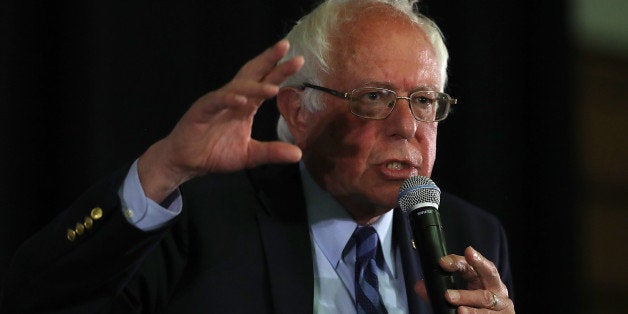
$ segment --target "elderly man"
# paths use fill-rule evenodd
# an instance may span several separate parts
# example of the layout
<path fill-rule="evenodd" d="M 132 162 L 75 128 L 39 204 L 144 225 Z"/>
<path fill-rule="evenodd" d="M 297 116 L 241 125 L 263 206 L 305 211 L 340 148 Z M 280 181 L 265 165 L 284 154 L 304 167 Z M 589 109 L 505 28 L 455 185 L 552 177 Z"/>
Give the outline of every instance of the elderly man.
<path fill-rule="evenodd" d="M 447 55 L 439 30 L 431 21 L 413 12 L 413 3 L 402 1 L 330 1 L 321 4 L 294 27 L 287 37 L 243 66 L 231 82 L 197 100 L 167 137 L 151 146 L 132 166 L 98 184 L 19 250 L 4 286 L 2 309 L 21 312 L 35 311 L 137 313 L 266 313 L 430 313 L 418 260 L 404 216 L 395 206 L 400 184 L 411 175 L 430 176 L 434 162 L 438 121 L 445 119 L 454 100 L 444 93 Z M 505 236 L 497 219 L 457 198 L 444 193 L 441 208 L 450 248 L 461 255 L 450 255 L 440 260 L 443 270 L 458 273 L 466 283 L 461 290 L 448 290 L 445 298 L 462 313 L 515 312 L 509 296 L 510 276 Z M 277 131 L 284 142 L 262 143 L 250 138 L 252 121 L 263 100 L 276 96 L 281 116 Z M 373 263 L 369 288 L 356 270 L 362 238 L 375 239 Z"/>

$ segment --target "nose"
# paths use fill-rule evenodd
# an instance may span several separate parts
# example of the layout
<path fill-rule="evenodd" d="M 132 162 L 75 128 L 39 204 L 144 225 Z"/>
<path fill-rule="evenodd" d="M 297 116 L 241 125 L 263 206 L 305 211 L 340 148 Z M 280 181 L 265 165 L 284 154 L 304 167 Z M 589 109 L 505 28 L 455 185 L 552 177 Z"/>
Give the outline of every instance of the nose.
<path fill-rule="evenodd" d="M 394 108 L 390 115 L 385 120 L 387 123 L 386 131 L 388 136 L 397 137 L 403 139 L 410 139 L 414 137 L 417 131 L 418 125 L 418 121 L 414 117 L 411 111 L 408 97 L 398 97 Z"/>

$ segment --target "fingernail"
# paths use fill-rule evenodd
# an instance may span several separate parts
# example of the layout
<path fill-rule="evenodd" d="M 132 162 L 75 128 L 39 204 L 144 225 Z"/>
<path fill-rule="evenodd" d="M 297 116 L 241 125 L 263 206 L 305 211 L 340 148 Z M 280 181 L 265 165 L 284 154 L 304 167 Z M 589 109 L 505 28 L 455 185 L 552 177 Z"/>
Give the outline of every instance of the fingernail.
<path fill-rule="evenodd" d="M 454 262 L 452 258 L 448 256 L 445 256 L 441 258 L 443 262 L 445 262 L 448 266 L 452 267 L 454 266 Z"/>
<path fill-rule="evenodd" d="M 446 293 L 448 299 L 452 302 L 456 302 L 459 300 L 460 296 L 459 292 L 455 290 L 447 290 Z"/>
<path fill-rule="evenodd" d="M 481 255 L 476 250 L 472 248 L 473 251 L 472 256 L 476 261 L 480 261 L 481 259 Z"/>
<path fill-rule="evenodd" d="M 478 261 L 480 260 L 480 256 L 478 252 L 472 246 L 468 246 L 467 250 L 470 250 L 471 252 L 471 258 L 476 261 Z"/>
<path fill-rule="evenodd" d="M 263 85 L 263 87 L 264 91 L 268 93 L 277 93 L 279 89 L 280 88 L 276 85 L 267 83 Z"/>

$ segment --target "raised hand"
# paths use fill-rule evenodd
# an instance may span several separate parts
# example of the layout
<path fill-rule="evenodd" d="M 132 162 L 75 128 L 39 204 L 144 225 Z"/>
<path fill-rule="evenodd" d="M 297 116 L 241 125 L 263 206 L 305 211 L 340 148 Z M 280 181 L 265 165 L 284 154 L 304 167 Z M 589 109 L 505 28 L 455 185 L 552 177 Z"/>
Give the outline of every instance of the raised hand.
<path fill-rule="evenodd" d="M 197 100 L 183 116 L 169 135 L 151 146 L 139 159 L 138 170 L 144 192 L 150 198 L 159 203 L 181 184 L 189 179 L 210 172 L 230 172 L 267 163 L 296 162 L 301 158 L 301 151 L 297 146 L 282 142 L 260 142 L 251 138 L 251 132 L 254 115 L 264 100 L 275 96 L 278 92 L 280 83 L 300 69 L 304 62 L 302 57 L 296 57 L 280 64 L 276 63 L 288 52 L 289 44 L 286 40 L 282 40 L 245 64 L 230 82 L 221 88 L 206 94 Z"/>

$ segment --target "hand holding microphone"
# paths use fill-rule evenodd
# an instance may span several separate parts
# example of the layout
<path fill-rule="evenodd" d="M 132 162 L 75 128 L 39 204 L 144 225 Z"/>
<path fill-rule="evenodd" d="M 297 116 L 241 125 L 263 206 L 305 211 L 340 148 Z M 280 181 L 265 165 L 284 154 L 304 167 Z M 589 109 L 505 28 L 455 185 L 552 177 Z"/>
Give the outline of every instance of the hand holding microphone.
<path fill-rule="evenodd" d="M 414 240 L 420 255 L 425 285 L 434 313 L 441 314 L 445 313 L 450 314 L 456 313 L 457 306 L 477 309 L 482 308 L 501 313 L 515 313 L 514 305 L 508 294 L 508 290 L 501 280 L 494 264 L 469 246 L 465 251 L 465 256 L 449 255 L 446 248 L 443 230 L 438 209 L 440 202 L 440 190 L 433 181 L 428 178 L 419 176 L 409 178 L 401 185 L 398 200 L 399 206 L 408 217 L 412 231 Z M 452 272 L 458 272 L 468 283 L 467 290 L 456 290 Z M 447 256 L 444 260 L 448 265 L 442 266 L 439 262 L 443 256 Z M 447 297 L 446 290 L 451 290 Z"/>

